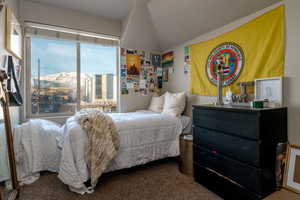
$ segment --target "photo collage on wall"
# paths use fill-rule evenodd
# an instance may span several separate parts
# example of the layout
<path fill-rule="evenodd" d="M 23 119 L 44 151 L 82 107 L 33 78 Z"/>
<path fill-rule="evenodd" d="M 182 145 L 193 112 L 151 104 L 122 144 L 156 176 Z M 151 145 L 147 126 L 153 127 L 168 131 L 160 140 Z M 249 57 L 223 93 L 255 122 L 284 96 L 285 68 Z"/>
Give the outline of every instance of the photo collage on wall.
<path fill-rule="evenodd" d="M 121 48 L 121 67 L 120 71 L 121 85 L 121 94 L 138 93 L 143 96 L 155 93 L 159 94 L 163 86 L 163 70 L 161 62 L 161 56 L 162 55 L 143 51 Z"/>

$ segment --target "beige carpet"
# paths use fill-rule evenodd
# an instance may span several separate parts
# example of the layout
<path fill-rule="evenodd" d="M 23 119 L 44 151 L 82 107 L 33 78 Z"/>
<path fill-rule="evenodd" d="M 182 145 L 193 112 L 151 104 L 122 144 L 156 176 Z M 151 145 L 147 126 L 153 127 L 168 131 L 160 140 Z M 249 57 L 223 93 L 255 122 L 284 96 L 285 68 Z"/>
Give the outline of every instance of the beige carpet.
<path fill-rule="evenodd" d="M 157 163 L 131 170 L 122 170 L 118 172 L 109 174 L 101 178 L 94 193 L 82 196 L 68 191 L 68 188 L 57 179 L 57 175 L 47 173 L 42 175 L 40 179 L 32 185 L 24 186 L 21 188 L 21 192 L 19 200 L 149 200 L 220 200 L 221 198 L 207 190 L 207 189 L 196 183 L 190 178 L 184 175 L 179 172 L 177 163 L 173 161 L 167 161 L 157 164 Z"/>
<path fill-rule="evenodd" d="M 83 196 L 69 192 L 68 188 L 59 181 L 56 174 L 47 173 L 43 174 L 39 180 L 33 184 L 22 187 L 19 200 L 221 200 L 221 198 L 209 191 L 207 189 L 196 183 L 190 178 L 184 175 L 179 172 L 177 163 L 173 161 L 165 161 L 158 163 L 152 164 L 145 166 L 136 168 L 129 170 L 124 170 L 104 175 L 101 179 L 94 193 L 85 195 Z M 266 200 L 300 200 L 300 195 L 294 193 L 286 190 L 281 190 L 270 195 Z"/>
<path fill-rule="evenodd" d="M 264 199 L 266 200 L 300 200 L 300 195 L 290 191 L 283 189 L 279 191 L 274 193 L 269 196 Z"/>

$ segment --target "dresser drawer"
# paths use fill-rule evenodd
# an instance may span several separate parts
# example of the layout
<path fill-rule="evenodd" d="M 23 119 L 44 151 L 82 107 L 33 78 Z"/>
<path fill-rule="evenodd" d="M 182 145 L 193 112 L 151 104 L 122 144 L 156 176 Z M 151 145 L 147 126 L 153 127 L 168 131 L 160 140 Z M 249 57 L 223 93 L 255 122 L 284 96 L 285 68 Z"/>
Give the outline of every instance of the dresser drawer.
<path fill-rule="evenodd" d="M 193 108 L 193 124 L 197 126 L 229 133 L 248 138 L 259 140 L 259 117 L 258 113 L 252 112 L 232 112 L 228 111 L 216 110 L 201 108 Z"/>
<path fill-rule="evenodd" d="M 206 168 L 200 166 L 194 163 L 194 169 L 195 181 L 199 183 L 220 196 L 221 197 L 226 200 L 259 200 L 263 199 L 262 196 L 250 191 L 244 187 L 233 183 L 229 180 L 228 179 L 224 179 L 224 177 L 213 172 Z"/>
<path fill-rule="evenodd" d="M 234 136 L 225 134 L 224 133 L 209 129 L 196 127 L 193 127 L 193 135 L 194 139 L 193 142 L 198 145 L 220 153 L 233 158 L 247 163 L 255 166 L 260 167 L 259 157 L 260 149 L 260 141 L 249 140 Z"/>
<path fill-rule="evenodd" d="M 247 165 L 243 163 L 227 157 L 217 153 L 217 152 L 213 151 L 203 148 L 194 145 L 194 162 L 199 165 L 203 167 L 211 169 L 224 176 L 229 178 L 237 183 L 246 187 L 250 190 L 259 194 L 261 194 L 263 190 L 262 189 L 263 184 L 270 181 L 274 179 L 273 172 L 266 170 L 264 170 Z"/>

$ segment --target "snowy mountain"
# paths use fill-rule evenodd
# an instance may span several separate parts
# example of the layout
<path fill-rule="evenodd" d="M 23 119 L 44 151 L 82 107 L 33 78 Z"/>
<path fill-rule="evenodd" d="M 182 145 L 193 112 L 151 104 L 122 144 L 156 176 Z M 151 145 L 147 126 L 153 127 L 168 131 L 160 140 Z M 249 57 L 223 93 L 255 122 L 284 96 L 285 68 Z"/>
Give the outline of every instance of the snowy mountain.
<path fill-rule="evenodd" d="M 75 72 L 63 72 L 61 73 L 53 74 L 42 76 L 40 78 L 40 87 L 43 88 L 59 87 L 70 88 L 75 88 L 76 86 L 77 73 Z M 91 81 L 93 77 L 87 74 L 82 73 L 81 76 L 81 85 L 82 85 L 88 80 L 90 80 Z M 38 82 L 37 78 L 32 80 L 34 81 L 34 87 L 37 87 Z"/>

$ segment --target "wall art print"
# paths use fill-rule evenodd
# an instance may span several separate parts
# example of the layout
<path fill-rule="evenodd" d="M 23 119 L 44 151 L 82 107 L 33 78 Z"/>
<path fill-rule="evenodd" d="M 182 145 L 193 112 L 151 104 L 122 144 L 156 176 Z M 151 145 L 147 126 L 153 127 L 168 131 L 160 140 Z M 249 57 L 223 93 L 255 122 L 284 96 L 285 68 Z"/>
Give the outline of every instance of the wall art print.
<path fill-rule="evenodd" d="M 160 67 L 161 65 L 161 55 L 157 54 L 151 54 L 151 57 L 152 65 L 156 67 Z"/>
<path fill-rule="evenodd" d="M 15 57 L 19 59 L 22 59 L 22 41 L 23 43 L 22 29 L 20 24 L 18 20 L 15 16 L 10 8 L 6 8 L 6 37 L 5 42 L 6 50 L 10 53 Z"/>
<path fill-rule="evenodd" d="M 127 70 L 127 74 L 130 75 L 140 75 L 141 65 L 141 60 L 139 55 L 135 54 L 127 54 L 126 57 L 126 64 L 128 69 Z"/>

